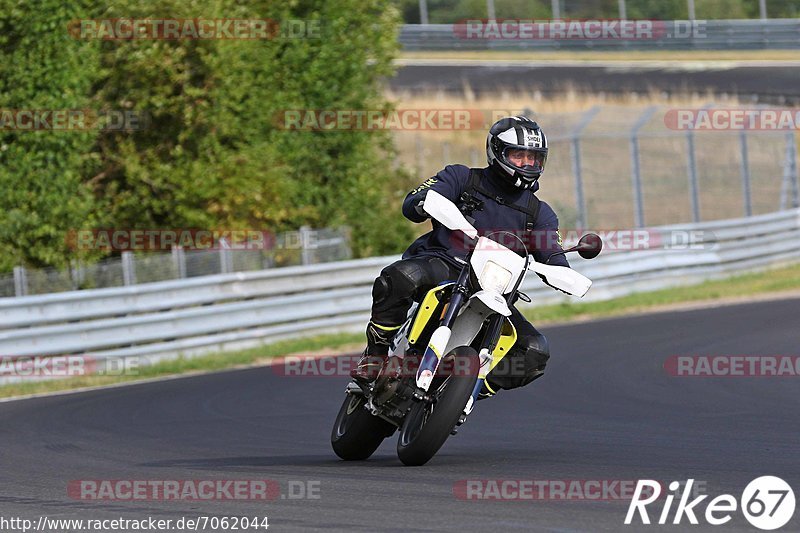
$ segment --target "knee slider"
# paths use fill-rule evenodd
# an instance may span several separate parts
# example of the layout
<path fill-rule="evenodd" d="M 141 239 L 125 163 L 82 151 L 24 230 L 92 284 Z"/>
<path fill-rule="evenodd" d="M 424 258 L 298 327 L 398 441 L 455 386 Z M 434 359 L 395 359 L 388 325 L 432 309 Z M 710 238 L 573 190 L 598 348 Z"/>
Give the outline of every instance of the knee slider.
<path fill-rule="evenodd" d="M 527 368 L 543 371 L 550 357 L 549 343 L 546 337 L 542 334 L 538 334 L 526 338 L 523 346 L 526 363 Z"/>
<path fill-rule="evenodd" d="M 375 281 L 372 290 L 372 299 L 375 304 L 382 304 L 388 299 L 392 289 L 391 278 L 382 273 Z"/>
<path fill-rule="evenodd" d="M 399 261 L 383 269 L 379 278 L 385 280 L 387 295 L 391 295 L 395 298 L 406 298 L 411 297 L 422 283 L 422 273 L 417 265 L 411 264 L 405 261 Z"/>
<path fill-rule="evenodd" d="M 530 336 L 521 337 L 507 355 L 487 377 L 487 382 L 491 383 L 492 389 L 511 389 L 527 385 L 542 375 L 549 357 L 549 343 L 542 334 Z"/>

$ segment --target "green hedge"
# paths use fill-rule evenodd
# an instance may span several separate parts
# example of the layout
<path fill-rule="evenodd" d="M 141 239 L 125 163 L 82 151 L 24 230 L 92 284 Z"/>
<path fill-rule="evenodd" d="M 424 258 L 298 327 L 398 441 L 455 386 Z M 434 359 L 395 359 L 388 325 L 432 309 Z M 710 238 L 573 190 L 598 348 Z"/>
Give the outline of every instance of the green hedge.
<path fill-rule="evenodd" d="M 188 227 L 258 229 L 278 232 L 306 224 L 316 227 L 347 224 L 353 228 L 354 252 L 360 256 L 398 252 L 411 239 L 410 229 L 399 213 L 397 181 L 392 174 L 394 151 L 388 132 L 338 131 L 292 131 L 279 128 L 276 118 L 285 109 L 385 109 L 380 83 L 391 73 L 391 60 L 397 50 L 398 11 L 389 0 L 309 0 L 249 2 L 246 7 L 234 0 L 126 0 L 109 7 L 73 0 L 41 0 L 35 7 L 25 2 L 0 0 L 0 109 L 72 109 L 79 108 L 125 110 L 150 118 L 147 129 L 132 132 L 0 131 L 0 185 L 4 193 L 0 206 L 0 271 L 18 264 L 62 266 L 82 254 L 68 248 L 66 236 L 71 229 L 93 227 L 152 228 Z M 253 40 L 80 40 L 66 31 L 71 20 L 89 18 L 260 18 L 320 21 L 313 38 Z"/>

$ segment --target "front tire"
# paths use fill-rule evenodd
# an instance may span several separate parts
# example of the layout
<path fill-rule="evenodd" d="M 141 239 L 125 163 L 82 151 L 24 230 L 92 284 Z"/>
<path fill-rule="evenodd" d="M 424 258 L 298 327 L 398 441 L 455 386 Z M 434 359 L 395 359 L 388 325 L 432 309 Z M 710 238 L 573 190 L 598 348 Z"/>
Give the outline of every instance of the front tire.
<path fill-rule="evenodd" d="M 363 395 L 347 394 L 335 421 L 331 436 L 331 444 L 336 455 L 345 460 L 365 460 L 372 455 L 384 439 L 394 433 L 396 427 L 392 424 L 373 415 L 364 408 L 366 400 Z"/>
<path fill-rule="evenodd" d="M 461 359 L 453 368 L 467 368 L 469 372 L 449 376 L 436 392 L 437 399 L 434 404 L 423 400 L 416 402 L 404 419 L 397 447 L 398 458 L 407 466 L 420 466 L 429 461 L 438 451 L 450 435 L 474 389 L 480 364 L 478 353 L 471 347 L 463 346 L 454 349 L 445 357 L 453 357 Z"/>

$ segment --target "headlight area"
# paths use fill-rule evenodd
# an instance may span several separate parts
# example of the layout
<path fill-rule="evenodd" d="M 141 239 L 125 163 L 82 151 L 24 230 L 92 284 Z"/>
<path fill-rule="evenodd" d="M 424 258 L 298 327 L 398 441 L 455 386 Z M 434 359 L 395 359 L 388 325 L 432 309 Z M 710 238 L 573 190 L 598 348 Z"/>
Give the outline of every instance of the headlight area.
<path fill-rule="evenodd" d="M 512 278 L 512 273 L 498 264 L 490 260 L 486 262 L 479 278 L 479 285 L 485 290 L 495 291 L 501 294 L 503 294 Z"/>

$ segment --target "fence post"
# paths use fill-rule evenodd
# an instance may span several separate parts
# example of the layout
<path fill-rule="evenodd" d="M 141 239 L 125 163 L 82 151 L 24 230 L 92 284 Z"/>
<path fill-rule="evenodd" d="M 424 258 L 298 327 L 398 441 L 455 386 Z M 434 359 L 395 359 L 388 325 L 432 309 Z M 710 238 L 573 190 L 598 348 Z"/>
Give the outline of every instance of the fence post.
<path fill-rule="evenodd" d="M 312 250 L 314 247 L 312 242 L 313 238 L 313 230 L 308 226 L 301 226 L 299 230 L 300 234 L 302 264 L 305 265 L 311 264 L 313 256 Z"/>
<path fill-rule="evenodd" d="M 687 129 L 687 146 L 688 168 L 688 173 L 690 193 L 690 198 L 692 213 L 692 218 L 695 223 L 700 222 L 700 216 L 699 195 L 696 162 L 694 136 L 692 129 Z"/>
<path fill-rule="evenodd" d="M 415 145 L 416 161 L 415 159 L 416 175 L 421 177 L 422 171 L 422 162 L 424 159 L 424 146 L 421 139 L 420 135 L 417 133 L 415 136 Z"/>
<path fill-rule="evenodd" d="M 791 194 L 791 207 L 795 208 L 800 206 L 800 193 L 798 189 L 797 158 L 796 137 L 794 132 L 788 132 L 785 137 L 785 142 L 786 148 L 783 179 L 781 190 L 780 210 L 784 210 L 789 202 L 789 197 Z"/>
<path fill-rule="evenodd" d="M 428 14 L 427 1 L 425 0 L 419 0 L 420 22 L 422 24 L 428 24 L 429 22 Z"/>
<path fill-rule="evenodd" d="M 580 147 L 579 137 L 575 136 L 572 140 L 572 166 L 574 178 L 574 183 L 576 199 L 577 218 L 576 223 L 576 228 L 583 228 L 585 224 L 586 214 L 585 201 L 583 195 L 583 186 L 581 172 Z"/>
<path fill-rule="evenodd" d="M 785 135 L 785 154 L 783 166 L 783 174 L 781 186 L 779 210 L 785 210 L 790 201 L 788 196 L 792 195 L 792 204 L 796 205 L 797 201 L 796 178 L 796 158 L 795 135 L 790 132 Z"/>
<path fill-rule="evenodd" d="M 231 252 L 230 245 L 224 237 L 220 239 L 219 257 L 220 255 L 220 272 L 224 274 L 224 273 L 228 273 L 233 272 L 233 265 Z"/>
<path fill-rule="evenodd" d="M 17 266 L 13 269 L 15 292 L 15 297 L 24 296 L 28 295 L 28 285 L 27 274 L 25 268 L 21 266 Z"/>
<path fill-rule="evenodd" d="M 480 166 L 479 161 L 478 152 L 479 151 L 473 148 L 470 151 L 470 161 L 471 167 L 476 168 Z"/>
<path fill-rule="evenodd" d="M 73 286 L 73 290 L 79 290 L 83 284 L 85 280 L 85 269 L 80 261 L 76 260 L 72 260 L 70 264 L 70 274 Z"/>
<path fill-rule="evenodd" d="M 136 284 L 136 280 L 135 265 L 132 251 L 123 251 L 121 254 L 121 261 L 123 273 L 123 282 L 125 286 L 128 286 Z"/>
<path fill-rule="evenodd" d="M 450 152 L 451 154 L 450 146 L 450 142 L 446 141 L 442 143 L 442 157 L 444 164 L 451 164 L 450 161 Z"/>
<path fill-rule="evenodd" d="M 744 213 L 746 217 L 752 216 L 751 178 L 749 166 L 749 162 L 748 145 L 746 131 L 742 130 L 740 133 L 741 170 L 744 208 Z"/>
<path fill-rule="evenodd" d="M 786 208 L 788 195 L 790 167 L 789 159 L 790 157 L 788 144 L 785 148 L 785 153 L 783 165 L 783 173 L 781 182 L 781 186 L 779 204 L 779 210 L 785 210 Z"/>
<path fill-rule="evenodd" d="M 343 240 L 343 245 L 344 253 L 347 259 L 352 258 L 352 250 L 350 244 L 352 241 L 352 228 L 349 226 L 342 226 L 340 229 L 340 234 Z"/>
<path fill-rule="evenodd" d="M 172 257 L 174 266 L 179 280 L 187 277 L 186 266 L 186 258 L 184 249 L 180 246 L 173 246 L 171 250 Z"/>
<path fill-rule="evenodd" d="M 572 165 L 575 183 L 575 188 L 577 215 L 577 219 L 576 224 L 577 228 L 584 228 L 587 222 L 587 217 L 583 186 L 580 152 L 580 134 L 600 110 L 600 106 L 595 106 L 585 113 L 580 122 L 572 132 Z"/>
<path fill-rule="evenodd" d="M 634 205 L 634 217 L 635 227 L 640 228 L 644 226 L 643 195 L 640 164 L 640 154 L 638 138 L 639 131 L 650 119 L 658 108 L 655 106 L 651 106 L 641 115 L 631 130 L 630 137 L 632 172 L 632 181 Z"/>

